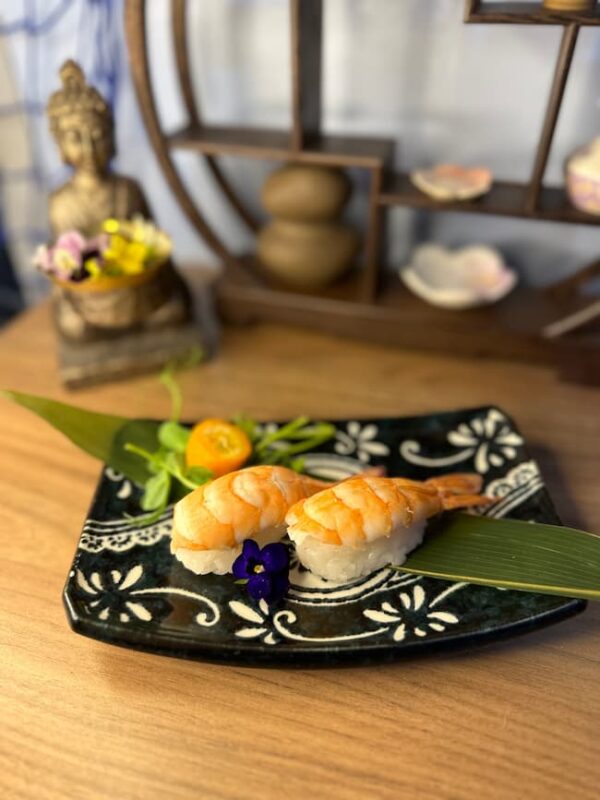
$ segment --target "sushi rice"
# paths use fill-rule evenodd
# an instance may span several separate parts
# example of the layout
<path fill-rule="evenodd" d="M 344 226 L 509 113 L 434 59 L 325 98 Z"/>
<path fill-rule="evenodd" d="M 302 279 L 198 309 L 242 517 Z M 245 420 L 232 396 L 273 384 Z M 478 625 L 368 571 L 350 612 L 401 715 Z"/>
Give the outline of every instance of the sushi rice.
<path fill-rule="evenodd" d="M 199 575 L 212 574 L 224 575 L 231 572 L 233 563 L 242 551 L 242 542 L 238 546 L 219 549 L 207 549 L 203 550 L 171 546 L 172 553 L 186 568 Z M 252 537 L 261 548 L 270 543 L 278 541 L 283 537 L 286 531 L 285 525 L 280 525 L 265 529 Z"/>
<path fill-rule="evenodd" d="M 317 576 L 336 583 L 343 583 L 358 579 L 390 564 L 400 565 L 405 561 L 408 554 L 421 543 L 423 539 L 426 521 L 422 520 L 408 527 L 400 527 L 391 533 L 390 537 L 381 537 L 371 541 L 365 541 L 352 546 L 325 543 L 308 534 L 297 531 L 288 533 L 295 546 L 300 562 Z"/>

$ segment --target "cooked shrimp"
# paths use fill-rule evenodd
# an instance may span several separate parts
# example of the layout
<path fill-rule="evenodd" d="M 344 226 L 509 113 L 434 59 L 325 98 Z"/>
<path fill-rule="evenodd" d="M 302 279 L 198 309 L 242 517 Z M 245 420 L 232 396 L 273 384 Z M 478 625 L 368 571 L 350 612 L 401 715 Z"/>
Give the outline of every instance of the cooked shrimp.
<path fill-rule="evenodd" d="M 332 580 L 349 580 L 366 574 L 389 563 L 400 564 L 405 560 L 406 554 L 422 541 L 426 519 L 446 509 L 483 505 L 492 501 L 477 493 L 481 490 L 482 478 L 474 474 L 451 474 L 422 482 L 399 478 L 357 476 L 298 501 L 286 515 L 289 536 L 295 544 L 299 559 L 304 565 L 320 576 Z"/>
<path fill-rule="evenodd" d="M 293 504 L 331 485 L 329 482 L 318 480 L 283 467 L 262 465 L 231 472 L 199 487 L 177 503 L 174 510 L 171 550 L 186 566 L 198 573 L 214 572 L 221 574 L 230 571 L 233 562 L 241 550 L 241 543 L 248 538 L 255 538 L 261 545 L 280 539 L 285 533 L 285 515 Z"/>

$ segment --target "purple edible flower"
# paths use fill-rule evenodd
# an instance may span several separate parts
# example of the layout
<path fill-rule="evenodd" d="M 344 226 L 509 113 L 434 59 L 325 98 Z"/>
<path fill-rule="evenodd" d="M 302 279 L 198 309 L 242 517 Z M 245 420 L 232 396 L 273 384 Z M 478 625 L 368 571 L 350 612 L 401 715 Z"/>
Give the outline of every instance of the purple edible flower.
<path fill-rule="evenodd" d="M 246 539 L 243 544 L 242 552 L 235 561 L 232 568 L 233 574 L 237 579 L 247 581 L 246 588 L 249 595 L 256 600 L 264 599 L 269 603 L 273 603 L 283 598 L 289 587 L 289 555 L 286 547 L 281 543 L 268 544 L 261 549 L 253 539 Z"/>

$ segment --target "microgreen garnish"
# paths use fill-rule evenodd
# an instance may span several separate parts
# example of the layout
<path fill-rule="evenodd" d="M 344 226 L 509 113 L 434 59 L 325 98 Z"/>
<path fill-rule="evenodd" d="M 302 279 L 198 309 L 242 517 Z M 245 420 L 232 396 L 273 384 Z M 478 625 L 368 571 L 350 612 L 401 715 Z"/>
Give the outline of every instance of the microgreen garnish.
<path fill-rule="evenodd" d="M 299 454 L 307 452 L 323 444 L 335 435 L 335 426 L 329 423 L 315 423 L 305 416 L 301 416 L 278 428 L 274 431 L 264 432 L 260 424 L 242 414 L 233 418 L 233 422 L 244 431 L 249 438 L 253 446 L 253 452 L 252 463 L 260 464 L 281 465 L 286 466 L 300 472 L 304 470 L 304 459 L 294 457 Z"/>
<path fill-rule="evenodd" d="M 161 445 L 168 449 L 178 453 L 185 453 L 186 446 L 189 439 L 190 433 L 189 429 L 174 421 L 170 420 L 161 424 L 158 430 L 158 438 Z"/>
<path fill-rule="evenodd" d="M 201 467 L 186 467 L 183 455 L 163 447 L 152 453 L 132 443 L 127 443 L 124 450 L 135 454 L 146 461 L 149 469 L 153 474 L 146 482 L 140 503 L 142 510 L 154 512 L 144 521 L 147 525 L 159 518 L 167 507 L 173 486 L 173 480 L 177 481 L 181 486 L 190 491 L 213 479 L 213 473 Z"/>
<path fill-rule="evenodd" d="M 160 449 L 153 453 L 147 451 L 131 443 L 126 443 L 125 449 L 145 459 L 148 463 L 150 470 L 156 474 L 166 473 L 177 480 L 184 486 L 191 490 L 213 478 L 213 473 L 201 467 L 195 467 L 187 468 L 180 454 L 164 449 Z"/>

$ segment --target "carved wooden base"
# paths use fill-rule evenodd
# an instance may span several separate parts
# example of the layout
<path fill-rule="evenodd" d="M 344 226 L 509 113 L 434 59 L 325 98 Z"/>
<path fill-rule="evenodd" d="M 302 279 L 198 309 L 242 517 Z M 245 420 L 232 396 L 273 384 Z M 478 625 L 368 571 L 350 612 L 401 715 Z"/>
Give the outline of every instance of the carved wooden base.
<path fill-rule="evenodd" d="M 136 331 L 115 338 L 92 342 L 74 343 L 58 337 L 59 373 L 62 381 L 69 388 L 78 388 L 101 382 L 126 378 L 145 372 L 159 370 L 172 359 L 183 359 L 191 354 L 192 350 L 199 347 L 206 349 L 203 333 L 197 322 L 191 322 L 183 325 Z"/>

